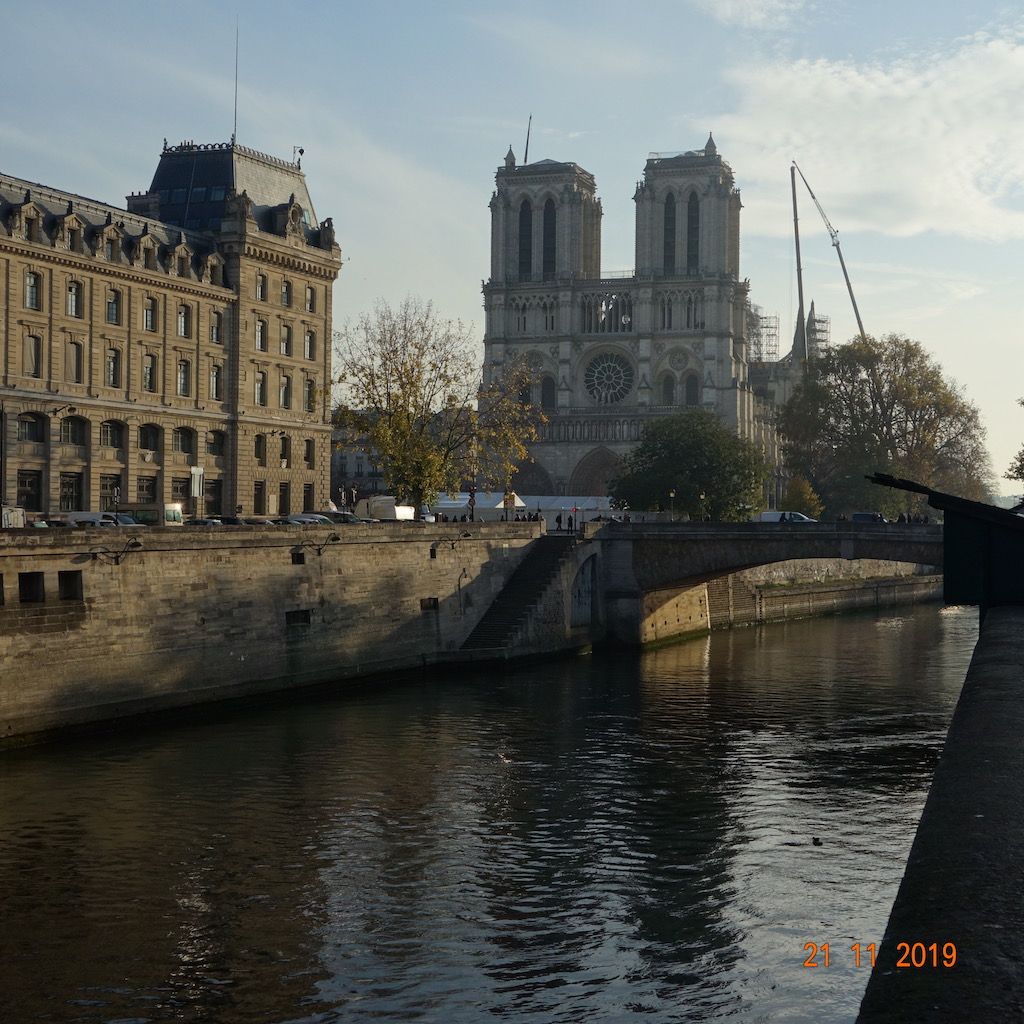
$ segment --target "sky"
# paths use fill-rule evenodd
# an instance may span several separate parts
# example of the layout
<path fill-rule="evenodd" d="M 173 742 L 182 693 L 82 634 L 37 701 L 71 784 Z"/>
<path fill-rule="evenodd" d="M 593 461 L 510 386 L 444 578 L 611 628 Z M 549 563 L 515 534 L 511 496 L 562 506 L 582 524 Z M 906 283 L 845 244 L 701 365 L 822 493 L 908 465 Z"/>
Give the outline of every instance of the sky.
<path fill-rule="evenodd" d="M 573 161 L 594 174 L 603 206 L 602 271 L 633 269 L 634 192 L 649 153 L 700 149 L 711 132 L 742 193 L 741 268 L 753 302 L 781 320 L 782 353 L 790 343 L 798 305 L 789 168 L 796 161 L 837 233 L 866 333 L 905 335 L 921 343 L 980 412 L 987 431 L 996 493 L 1021 494 L 1024 484 L 1002 477 L 1024 440 L 1020 297 L 1024 254 L 1024 7 L 993 0 L 517 0 L 514 4 L 472 0 L 168 0 L 36 0 L 31 6 L 0 0 L 20 32 L 0 63 L 0 87 L 9 100 L 0 119 L 0 172 L 123 207 L 126 194 L 148 190 L 163 144 L 228 142 L 234 129 L 239 143 L 287 160 L 303 147 L 302 165 L 318 219 L 332 217 L 345 262 L 335 290 L 335 323 L 411 295 L 431 300 L 440 314 L 483 329 L 481 283 L 489 272 L 489 209 L 495 173 L 510 145 L 522 163 L 530 117 L 529 160 Z M 835 248 L 809 194 L 798 192 L 804 299 L 830 320 L 833 343 L 850 340 L 858 330 Z"/>

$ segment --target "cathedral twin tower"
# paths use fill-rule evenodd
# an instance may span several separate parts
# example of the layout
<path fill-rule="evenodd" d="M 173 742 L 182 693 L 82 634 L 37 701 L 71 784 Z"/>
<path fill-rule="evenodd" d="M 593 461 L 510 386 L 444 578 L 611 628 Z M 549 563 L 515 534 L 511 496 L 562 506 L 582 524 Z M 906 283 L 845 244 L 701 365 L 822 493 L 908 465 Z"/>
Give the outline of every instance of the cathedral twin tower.
<path fill-rule="evenodd" d="M 739 197 L 731 171 L 710 137 L 703 150 L 674 154 L 650 154 L 636 193 L 635 270 L 629 275 L 601 275 L 601 208 L 593 176 L 574 163 L 543 160 L 518 167 L 511 149 L 497 172 L 491 208 L 491 274 L 483 289 L 485 310 L 485 364 L 498 373 L 505 360 L 525 355 L 539 373 L 539 394 L 531 396 L 548 418 L 541 439 L 530 447 L 534 462 L 520 470 L 514 489 L 527 494 L 603 495 L 617 474 L 618 459 L 638 443 L 647 421 L 697 405 L 714 412 L 740 435 L 762 442 L 763 420 L 748 382 L 746 344 L 747 284 L 739 280 Z"/>

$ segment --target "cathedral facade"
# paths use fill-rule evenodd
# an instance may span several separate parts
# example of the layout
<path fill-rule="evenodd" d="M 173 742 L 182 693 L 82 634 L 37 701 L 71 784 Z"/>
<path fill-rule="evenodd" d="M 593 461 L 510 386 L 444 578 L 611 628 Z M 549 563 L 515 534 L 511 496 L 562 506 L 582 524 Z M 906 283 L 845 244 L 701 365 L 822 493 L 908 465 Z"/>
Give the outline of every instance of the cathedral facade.
<path fill-rule="evenodd" d="M 69 192 L 10 177 L 0 177 L 0 300 L 3 312 L 3 359 L 0 368 L 0 499 L 33 512 L 103 510 L 137 503 L 182 501 L 189 513 L 276 513 L 319 507 L 329 496 L 330 421 L 328 404 L 333 285 L 342 263 L 330 220 L 317 221 L 300 166 L 232 143 L 165 145 L 150 188 L 128 197 L 126 209 L 97 202 Z"/>
<path fill-rule="evenodd" d="M 511 148 L 498 172 L 491 202 L 491 269 L 483 287 L 485 314 L 485 366 L 498 373 L 506 360 L 520 355 L 529 359 L 538 374 L 537 393 L 529 397 L 547 416 L 541 439 L 531 445 L 532 462 L 522 467 L 513 485 L 519 493 L 604 495 L 616 475 L 620 458 L 636 445 L 650 420 L 697 406 L 710 410 L 739 434 L 773 451 L 774 441 L 767 402 L 753 392 L 748 371 L 748 284 L 739 277 L 741 201 L 732 172 L 710 137 L 702 151 L 650 155 L 636 190 L 635 268 L 627 275 L 605 275 L 601 268 L 601 204 L 592 175 L 577 165 L 546 160 L 518 166 Z"/>

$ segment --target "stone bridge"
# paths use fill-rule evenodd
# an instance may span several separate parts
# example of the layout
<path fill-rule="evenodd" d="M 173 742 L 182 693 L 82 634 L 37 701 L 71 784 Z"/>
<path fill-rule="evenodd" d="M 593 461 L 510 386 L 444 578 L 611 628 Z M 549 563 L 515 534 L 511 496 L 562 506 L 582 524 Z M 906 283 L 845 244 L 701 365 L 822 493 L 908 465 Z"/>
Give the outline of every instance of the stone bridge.
<path fill-rule="evenodd" d="M 659 600 L 683 600 L 686 591 L 709 581 L 761 565 L 798 559 L 880 560 L 929 566 L 940 572 L 943 564 L 943 529 L 941 525 L 850 523 L 611 523 L 586 523 L 583 541 L 578 545 L 576 557 L 582 574 L 584 561 L 596 555 L 593 576 L 600 597 L 601 613 L 608 636 L 631 642 L 645 636 L 643 624 Z"/>

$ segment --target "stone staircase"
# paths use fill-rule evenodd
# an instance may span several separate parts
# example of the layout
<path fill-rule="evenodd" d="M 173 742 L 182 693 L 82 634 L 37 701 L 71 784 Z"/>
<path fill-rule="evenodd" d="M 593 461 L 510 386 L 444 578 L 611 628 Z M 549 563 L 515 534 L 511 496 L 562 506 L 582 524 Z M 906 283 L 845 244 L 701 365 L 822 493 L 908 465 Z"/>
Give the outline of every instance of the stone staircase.
<path fill-rule="evenodd" d="M 516 632 L 526 621 L 547 587 L 557 575 L 562 557 L 577 543 L 574 535 L 556 534 L 539 537 L 504 587 L 461 646 L 462 651 L 502 650 L 508 647 Z"/>

